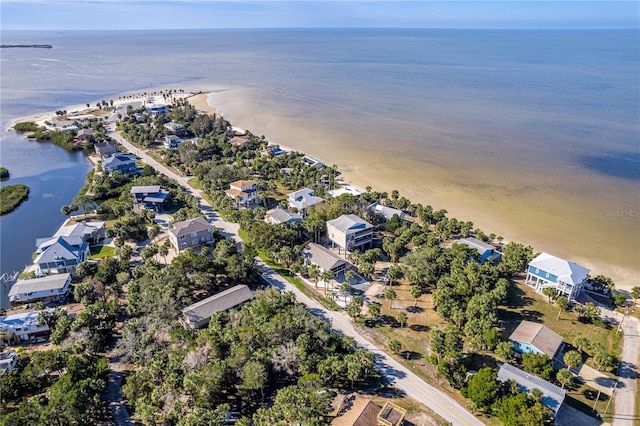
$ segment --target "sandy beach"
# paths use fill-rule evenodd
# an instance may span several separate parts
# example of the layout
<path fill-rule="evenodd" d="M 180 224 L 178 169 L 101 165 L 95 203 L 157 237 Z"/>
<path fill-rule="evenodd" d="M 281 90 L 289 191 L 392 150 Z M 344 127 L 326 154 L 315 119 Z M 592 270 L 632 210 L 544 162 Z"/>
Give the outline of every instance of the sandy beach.
<path fill-rule="evenodd" d="M 553 217 L 568 206 L 578 205 L 580 201 L 554 196 L 557 187 L 540 185 L 536 188 L 527 187 L 515 172 L 510 182 L 503 182 L 504 171 L 485 174 L 485 180 L 479 181 L 472 171 L 459 170 L 453 171 L 438 166 L 438 157 L 425 164 L 416 159 L 407 158 L 394 152 L 363 152 L 359 146 L 344 143 L 343 135 L 326 132 L 319 134 L 316 129 L 305 127 L 303 123 L 262 110 L 261 114 L 252 113 L 257 107 L 247 108 L 250 100 L 241 93 L 222 90 L 204 90 L 200 87 L 192 87 L 182 95 L 201 112 L 223 114 L 232 124 L 266 136 L 272 143 L 317 157 L 329 164 L 337 165 L 344 181 L 362 190 L 368 186 L 380 191 L 398 190 L 401 195 L 413 201 L 446 209 L 450 216 L 463 220 L 470 220 L 487 234 L 492 233 L 503 236 L 505 242 L 516 241 L 533 246 L 535 252 L 545 251 L 592 269 L 592 275 L 602 274 L 613 278 L 618 289 L 628 290 L 637 284 L 639 260 L 635 251 L 628 248 L 637 246 L 637 220 L 620 220 L 620 245 L 608 245 L 605 251 L 597 251 L 598 241 L 607 241 L 611 220 L 627 219 L 604 214 L 599 217 L 584 217 L 576 222 L 558 221 Z M 549 210 L 543 211 L 527 208 L 532 203 L 543 203 L 549 205 Z M 44 120 L 48 114 L 39 114 L 33 117 L 18 120 Z M 235 96 L 234 103 L 227 102 L 230 96 Z M 147 92 L 165 88 L 148 88 Z M 55 116 L 52 111 L 48 116 Z"/>

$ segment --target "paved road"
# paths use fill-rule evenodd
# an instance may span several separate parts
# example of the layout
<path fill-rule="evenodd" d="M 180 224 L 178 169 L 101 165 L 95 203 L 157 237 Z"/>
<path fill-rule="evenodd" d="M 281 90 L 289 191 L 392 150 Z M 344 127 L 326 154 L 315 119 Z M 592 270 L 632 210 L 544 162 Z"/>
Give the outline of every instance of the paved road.
<path fill-rule="evenodd" d="M 303 294 L 294 286 L 270 268 L 261 259 L 256 259 L 256 263 L 261 270 L 265 279 L 272 285 L 282 290 L 291 291 L 296 295 L 298 301 L 306 305 L 311 313 L 331 323 L 334 329 L 354 338 L 359 346 L 366 349 L 374 354 L 379 371 L 410 397 L 424 404 L 448 421 L 455 425 L 464 426 L 483 425 L 480 421 L 454 400 L 443 392 L 429 385 L 379 348 L 364 338 L 353 328 L 350 318 L 343 312 L 326 311 L 319 303 Z M 109 134 L 130 151 L 137 154 L 143 161 L 178 182 L 199 199 L 201 208 L 211 223 L 220 229 L 225 236 L 232 237 L 237 241 L 241 241 L 238 235 L 239 226 L 222 219 L 202 197 L 200 193 L 189 186 L 187 178 L 178 175 L 148 156 L 145 151 L 137 148 L 124 139 L 116 131 Z"/>
<path fill-rule="evenodd" d="M 632 426 L 640 424 L 640 413 L 635 413 L 635 400 L 637 396 L 637 385 L 638 363 L 640 355 L 640 320 L 629 315 L 625 316 L 600 305 L 602 318 L 611 319 L 619 325 L 622 320 L 623 343 L 621 356 L 618 371 L 619 381 L 614 393 L 612 426 Z"/>

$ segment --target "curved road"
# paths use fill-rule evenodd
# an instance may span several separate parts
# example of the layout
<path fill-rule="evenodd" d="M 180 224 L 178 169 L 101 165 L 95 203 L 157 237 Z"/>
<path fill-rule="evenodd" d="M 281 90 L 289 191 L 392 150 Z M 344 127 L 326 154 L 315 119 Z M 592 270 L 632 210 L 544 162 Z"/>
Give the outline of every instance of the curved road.
<path fill-rule="evenodd" d="M 297 300 L 306 305 L 311 313 L 329 322 L 334 330 L 340 331 L 345 335 L 353 337 L 359 345 L 374 354 L 377 366 L 381 373 L 385 376 L 398 388 L 402 390 L 409 396 L 427 406 L 453 425 L 466 426 L 482 425 L 484 424 L 453 399 L 441 391 L 431 386 L 376 346 L 363 337 L 353 328 L 350 318 L 342 312 L 328 311 L 317 302 L 305 295 L 285 279 L 269 267 L 260 259 L 256 259 L 256 263 L 263 273 L 263 278 L 272 285 L 280 289 L 293 292 L 296 296 Z M 134 146 L 122 138 L 119 132 L 109 132 L 111 136 L 131 152 L 139 156 L 143 161 L 176 181 L 199 199 L 201 209 L 211 223 L 222 231 L 223 235 L 234 238 L 237 242 L 241 241 L 238 235 L 238 225 L 223 220 L 203 198 L 200 193 L 192 188 L 188 183 L 189 178 L 178 175 L 149 156 L 145 151 Z"/>

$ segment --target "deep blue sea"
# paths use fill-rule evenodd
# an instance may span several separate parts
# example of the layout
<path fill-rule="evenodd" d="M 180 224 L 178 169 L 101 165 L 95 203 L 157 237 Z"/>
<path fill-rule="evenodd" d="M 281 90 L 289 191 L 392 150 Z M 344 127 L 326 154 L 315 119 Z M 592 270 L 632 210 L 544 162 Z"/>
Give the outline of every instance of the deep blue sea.
<path fill-rule="evenodd" d="M 563 255 L 575 250 L 575 258 L 596 264 L 604 245 L 609 260 L 621 258 L 618 267 L 640 271 L 638 212 L 640 208 L 640 39 L 638 30 L 479 30 L 308 29 L 302 30 L 206 30 L 170 31 L 2 32 L 2 44 L 52 43 L 54 49 L 1 49 L 1 129 L 18 117 L 114 97 L 158 86 L 219 91 L 213 102 L 236 124 L 269 137 L 273 142 L 303 150 L 352 171 L 352 175 L 366 183 L 365 174 L 418 199 L 463 214 L 472 209 L 504 218 L 496 223 L 497 232 L 530 237 L 536 243 L 547 241 Z M 14 270 L 29 262 L 35 238 L 54 231 L 64 218 L 58 209 L 71 199 L 88 167 L 80 155 L 71 155 L 54 147 L 24 142 L 17 136 L 3 131 L 0 143 L 0 164 L 14 172 L 15 180 L 33 183 L 31 200 L 14 213 L 1 219 L 1 271 Z M 54 182 L 59 191 L 34 182 Z M 60 186 L 55 179 L 75 182 Z M 464 209 L 465 197 L 474 208 Z"/>

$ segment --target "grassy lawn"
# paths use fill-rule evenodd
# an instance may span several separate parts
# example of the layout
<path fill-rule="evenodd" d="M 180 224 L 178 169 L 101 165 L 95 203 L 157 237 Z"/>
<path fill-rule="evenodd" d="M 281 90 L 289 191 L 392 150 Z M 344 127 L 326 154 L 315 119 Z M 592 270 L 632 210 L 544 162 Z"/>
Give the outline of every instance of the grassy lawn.
<path fill-rule="evenodd" d="M 194 177 L 188 180 L 188 184 L 193 188 L 198 190 L 202 190 L 202 187 L 197 177 Z"/>
<path fill-rule="evenodd" d="M 595 403 L 598 391 L 584 384 L 578 384 L 580 385 L 569 388 L 565 388 L 566 392 L 565 403 L 574 408 L 592 417 L 597 417 L 593 410 L 594 406 L 604 422 L 612 422 L 611 412 L 613 411 L 613 402 L 609 405 L 607 415 L 605 418 L 603 415 L 609 401 L 610 397 L 603 393 L 600 394 L 597 403 Z"/>
<path fill-rule="evenodd" d="M 90 249 L 91 254 L 91 258 L 95 259 L 99 259 L 109 257 L 114 257 L 115 255 L 115 248 L 110 246 L 102 245 L 104 246 L 100 246 L 92 247 Z"/>

